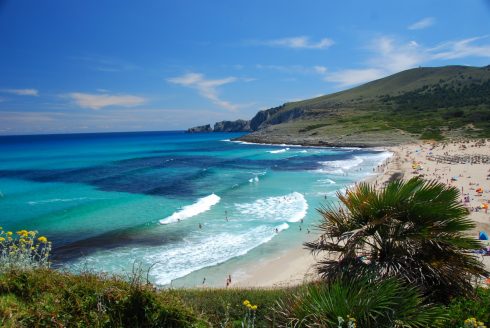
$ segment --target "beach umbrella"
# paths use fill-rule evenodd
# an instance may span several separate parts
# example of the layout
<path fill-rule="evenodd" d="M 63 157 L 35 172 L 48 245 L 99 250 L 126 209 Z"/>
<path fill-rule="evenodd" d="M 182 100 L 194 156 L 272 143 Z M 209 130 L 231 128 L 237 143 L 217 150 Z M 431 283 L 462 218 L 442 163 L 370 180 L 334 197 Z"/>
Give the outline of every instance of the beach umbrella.
<path fill-rule="evenodd" d="M 480 231 L 479 234 L 479 240 L 489 240 L 488 234 L 484 231 Z"/>

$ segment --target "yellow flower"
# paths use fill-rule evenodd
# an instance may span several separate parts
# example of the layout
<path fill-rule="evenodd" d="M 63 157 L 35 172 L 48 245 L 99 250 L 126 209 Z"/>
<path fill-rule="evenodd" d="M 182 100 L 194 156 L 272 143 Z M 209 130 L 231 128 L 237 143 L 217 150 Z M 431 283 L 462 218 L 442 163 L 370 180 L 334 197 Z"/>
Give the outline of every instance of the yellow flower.
<path fill-rule="evenodd" d="M 257 310 L 258 306 L 257 305 L 253 305 L 249 308 L 254 311 Z"/>
<path fill-rule="evenodd" d="M 30 236 L 34 237 L 36 235 L 36 231 L 30 231 L 28 232 Z"/>
<path fill-rule="evenodd" d="M 26 237 L 28 236 L 28 231 L 26 230 L 19 230 L 21 231 L 17 231 L 17 233 L 19 236 Z"/>
<path fill-rule="evenodd" d="M 5 240 L 5 238 L 4 237 L 0 237 L 0 242 L 4 242 Z"/>
<path fill-rule="evenodd" d="M 250 301 L 248 300 L 244 300 L 243 303 L 243 305 L 248 306 L 250 305 Z"/>
<path fill-rule="evenodd" d="M 10 231 L 8 231 L 7 234 L 8 236 L 12 236 L 13 233 Z"/>
<path fill-rule="evenodd" d="M 41 243 L 47 243 L 47 238 L 43 236 L 42 236 L 38 238 L 38 241 Z"/>

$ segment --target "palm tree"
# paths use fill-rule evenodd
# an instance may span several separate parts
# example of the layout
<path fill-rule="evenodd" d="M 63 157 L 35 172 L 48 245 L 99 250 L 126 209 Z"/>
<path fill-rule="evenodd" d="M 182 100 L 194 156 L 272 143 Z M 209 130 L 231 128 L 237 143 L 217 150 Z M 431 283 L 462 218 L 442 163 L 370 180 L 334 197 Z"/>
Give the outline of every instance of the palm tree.
<path fill-rule="evenodd" d="M 449 296 L 466 294 L 473 290 L 471 282 L 472 277 L 489 275 L 480 261 L 472 254 L 472 250 L 483 247 L 478 240 L 466 234 L 476 226 L 468 219 L 468 210 L 459 203 L 459 190 L 434 181 L 425 181 L 419 178 L 413 178 L 407 181 L 396 180 L 389 183 L 384 189 L 378 190 L 366 183 L 362 183 L 347 191 L 345 195 L 337 193 L 342 205 L 339 210 L 332 207 L 318 209 L 324 220 L 319 226 L 321 234 L 318 240 L 304 244 L 313 252 L 328 255 L 316 265 L 320 275 L 329 280 L 347 276 L 400 277 L 407 282 L 420 287 L 424 293 L 434 299 L 447 301 Z"/>
<path fill-rule="evenodd" d="M 380 280 L 373 280 L 368 277 L 362 277 L 358 279 L 340 279 L 324 283 L 320 282 L 304 284 L 291 294 L 286 295 L 278 301 L 272 309 L 273 316 L 271 320 L 274 327 L 360 327 L 366 328 L 375 327 L 445 327 L 448 317 L 447 310 L 443 307 L 427 303 L 416 287 L 408 286 L 397 278 L 391 278 Z"/>

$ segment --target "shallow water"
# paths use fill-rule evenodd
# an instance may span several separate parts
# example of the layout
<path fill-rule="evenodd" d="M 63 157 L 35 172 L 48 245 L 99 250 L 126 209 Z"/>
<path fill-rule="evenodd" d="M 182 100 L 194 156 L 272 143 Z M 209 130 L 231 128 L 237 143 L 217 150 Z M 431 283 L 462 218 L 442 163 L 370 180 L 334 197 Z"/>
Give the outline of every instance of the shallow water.
<path fill-rule="evenodd" d="M 150 133 L 125 133 L 0 137 L 0 225 L 9 230 L 25 229 L 38 230 L 54 242 L 54 265 L 75 271 L 87 269 L 121 274 L 130 273 L 135 263 L 143 268 L 151 268 L 150 279 L 159 286 L 173 282 L 182 285 L 197 285 L 196 271 L 202 269 L 209 283 L 218 283 L 234 263 L 239 265 L 301 242 L 306 232 L 318 219 L 316 208 L 335 199 L 335 192 L 372 173 L 372 168 L 388 157 L 388 153 L 379 150 L 259 145 L 228 141 L 241 134 L 224 133 L 190 134 L 179 132 L 154 132 Z"/>

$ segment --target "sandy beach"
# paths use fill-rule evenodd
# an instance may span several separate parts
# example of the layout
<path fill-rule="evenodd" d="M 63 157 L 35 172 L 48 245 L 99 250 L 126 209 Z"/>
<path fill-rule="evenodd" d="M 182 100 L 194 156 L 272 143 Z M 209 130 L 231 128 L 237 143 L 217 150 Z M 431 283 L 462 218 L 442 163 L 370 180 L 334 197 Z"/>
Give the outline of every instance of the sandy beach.
<path fill-rule="evenodd" d="M 389 180 L 395 178 L 409 179 L 415 176 L 422 176 L 428 180 L 435 180 L 458 188 L 461 193 L 461 201 L 469 210 L 469 216 L 476 226 L 471 233 L 477 239 L 480 231 L 490 232 L 490 210 L 485 209 L 490 201 L 490 140 L 485 141 L 460 141 L 435 143 L 431 142 L 408 144 L 386 148 L 394 155 L 376 169 L 376 175 L 371 176 L 365 180 L 381 188 Z M 318 259 L 302 247 L 298 246 L 281 254 L 275 258 L 262 260 L 252 266 L 244 268 L 245 274 L 239 274 L 232 287 L 275 287 L 299 284 L 304 281 L 316 278 L 314 266 Z M 490 270 L 490 256 L 478 256 Z M 313 239 L 317 235 L 313 232 L 306 237 Z M 490 242 L 486 241 L 484 246 L 490 246 Z"/>

